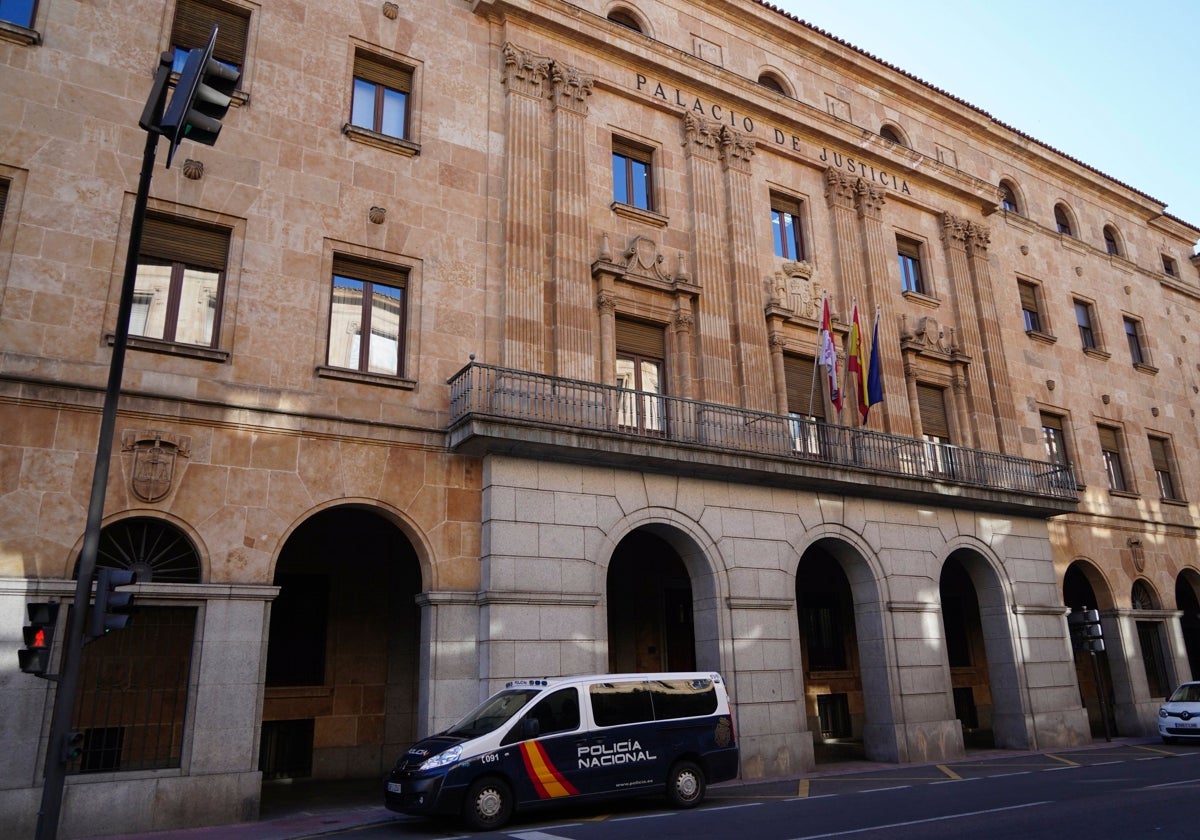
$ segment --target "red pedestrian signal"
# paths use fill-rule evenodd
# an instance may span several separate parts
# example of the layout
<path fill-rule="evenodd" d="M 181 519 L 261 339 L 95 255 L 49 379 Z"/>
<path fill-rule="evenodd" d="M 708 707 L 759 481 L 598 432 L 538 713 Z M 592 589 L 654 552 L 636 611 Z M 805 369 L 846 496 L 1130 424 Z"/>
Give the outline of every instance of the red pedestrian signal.
<path fill-rule="evenodd" d="M 51 649 L 58 616 L 59 604 L 55 602 L 32 602 L 27 604 L 27 612 L 30 623 L 23 628 L 24 648 L 18 651 L 20 669 L 24 672 L 42 676 L 49 670 Z"/>

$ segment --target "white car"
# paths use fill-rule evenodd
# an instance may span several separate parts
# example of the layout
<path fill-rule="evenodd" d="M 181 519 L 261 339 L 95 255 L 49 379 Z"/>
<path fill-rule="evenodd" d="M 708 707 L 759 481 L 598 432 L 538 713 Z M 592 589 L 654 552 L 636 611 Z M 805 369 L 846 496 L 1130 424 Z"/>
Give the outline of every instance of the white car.
<path fill-rule="evenodd" d="M 1160 708 L 1158 725 L 1159 733 L 1164 743 L 1170 744 L 1181 738 L 1200 738 L 1200 681 L 1182 683 Z"/>

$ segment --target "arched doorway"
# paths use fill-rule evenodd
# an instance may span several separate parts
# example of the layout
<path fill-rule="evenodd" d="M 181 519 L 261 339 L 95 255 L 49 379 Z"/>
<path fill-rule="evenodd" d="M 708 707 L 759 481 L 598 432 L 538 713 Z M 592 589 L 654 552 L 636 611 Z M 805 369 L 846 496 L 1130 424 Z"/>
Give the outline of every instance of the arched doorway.
<path fill-rule="evenodd" d="M 692 584 L 688 570 L 679 553 L 666 538 L 644 528 L 629 533 L 616 547 L 609 566 L 607 578 L 607 610 L 609 649 L 609 670 L 615 673 L 695 670 L 697 663 Z"/>
<path fill-rule="evenodd" d="M 343 506 L 316 513 L 296 529 L 281 549 L 273 581 L 281 590 L 271 608 L 260 761 L 264 781 L 289 778 L 348 779 L 378 778 L 415 738 L 420 633 L 419 612 L 415 599 L 421 590 L 420 568 L 413 545 L 395 524 L 376 511 L 364 507 Z"/>
<path fill-rule="evenodd" d="M 1180 620 L 1182 633 L 1190 672 L 1190 679 L 1200 679 L 1200 599 L 1197 594 L 1200 589 L 1200 573 L 1190 569 L 1186 569 L 1177 576 L 1175 587 L 1176 608 L 1183 613 Z"/>
<path fill-rule="evenodd" d="M 1090 730 L 1094 737 L 1105 737 L 1115 726 L 1110 711 L 1114 705 L 1113 682 L 1107 651 L 1089 653 L 1076 650 L 1074 654 L 1075 668 L 1081 702 L 1088 715 Z M 1064 604 L 1073 611 L 1106 608 L 1111 608 L 1111 601 L 1102 578 L 1091 564 L 1082 560 L 1076 560 L 1068 568 L 1064 576 L 1063 587 Z"/>

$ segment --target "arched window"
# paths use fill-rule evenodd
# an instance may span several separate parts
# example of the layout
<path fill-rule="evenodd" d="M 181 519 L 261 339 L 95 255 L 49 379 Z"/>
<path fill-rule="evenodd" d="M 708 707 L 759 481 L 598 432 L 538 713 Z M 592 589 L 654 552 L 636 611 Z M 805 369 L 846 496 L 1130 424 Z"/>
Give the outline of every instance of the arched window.
<path fill-rule="evenodd" d="M 897 128 L 889 124 L 884 124 L 879 131 L 880 136 L 889 141 L 898 145 L 908 147 L 907 143 Z"/>
<path fill-rule="evenodd" d="M 1109 255 L 1120 256 L 1121 252 L 1118 233 L 1112 225 L 1106 225 L 1103 229 L 1103 235 L 1106 251 Z"/>
<path fill-rule="evenodd" d="M 774 75 L 767 73 L 763 73 L 758 80 L 758 84 L 766 88 L 775 92 L 786 96 L 788 94 L 780 81 Z"/>
<path fill-rule="evenodd" d="M 1016 195 L 1016 191 L 1010 182 L 1006 181 L 1000 181 L 999 188 L 1001 195 L 1001 207 L 1004 211 L 1014 213 L 1020 214 L 1020 210 Z"/>
<path fill-rule="evenodd" d="M 201 567 L 198 553 L 188 536 L 171 523 L 148 517 L 134 517 L 116 522 L 102 529 L 97 554 L 97 566 L 135 571 L 138 583 L 201 583 Z"/>
<path fill-rule="evenodd" d="M 1054 211 L 1054 216 L 1058 233 L 1069 236 L 1074 236 L 1073 230 L 1069 214 L 1065 206 L 1060 203 L 1055 206 Z"/>
<path fill-rule="evenodd" d="M 615 23 L 639 33 L 644 33 L 642 26 L 632 13 L 627 10 L 618 8 L 613 10 L 607 15 L 607 19 Z"/>

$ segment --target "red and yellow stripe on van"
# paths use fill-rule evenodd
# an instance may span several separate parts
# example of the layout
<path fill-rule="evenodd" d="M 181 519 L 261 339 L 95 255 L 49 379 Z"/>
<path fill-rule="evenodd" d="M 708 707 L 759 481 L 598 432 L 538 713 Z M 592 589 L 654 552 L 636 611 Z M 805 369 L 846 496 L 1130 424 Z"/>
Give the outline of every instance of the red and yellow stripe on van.
<path fill-rule="evenodd" d="M 541 744 L 536 741 L 527 741 L 519 745 L 526 770 L 540 798 L 555 798 L 577 794 L 578 790 L 571 785 L 553 765 Z"/>

